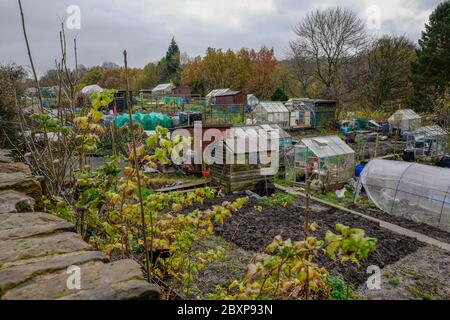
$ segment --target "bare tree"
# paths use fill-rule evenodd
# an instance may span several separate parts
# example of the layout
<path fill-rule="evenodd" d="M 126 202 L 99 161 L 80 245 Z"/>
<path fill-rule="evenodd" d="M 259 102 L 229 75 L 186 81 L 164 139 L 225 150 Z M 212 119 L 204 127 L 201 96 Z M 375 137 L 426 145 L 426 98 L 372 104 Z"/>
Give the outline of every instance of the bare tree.
<path fill-rule="evenodd" d="M 340 71 L 351 61 L 353 57 L 357 56 L 366 43 L 366 34 L 364 24 L 351 10 L 344 9 L 338 7 L 322 10 L 317 10 L 310 13 L 293 29 L 299 37 L 295 43 L 298 49 L 314 62 L 314 75 L 324 87 L 324 94 L 329 98 L 333 98 L 339 101 Z"/>
<path fill-rule="evenodd" d="M 310 86 L 314 79 L 313 73 L 314 69 L 314 62 L 311 58 L 307 53 L 306 44 L 302 41 L 291 41 L 289 45 L 288 57 L 294 80 L 298 83 L 298 92 L 299 96 L 304 97 L 311 97 Z"/>

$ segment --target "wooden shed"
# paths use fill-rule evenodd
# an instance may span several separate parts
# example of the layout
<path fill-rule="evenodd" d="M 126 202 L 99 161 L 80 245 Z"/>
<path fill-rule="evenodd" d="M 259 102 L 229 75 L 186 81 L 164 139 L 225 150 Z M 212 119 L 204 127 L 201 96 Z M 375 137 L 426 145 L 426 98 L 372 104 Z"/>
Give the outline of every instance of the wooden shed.
<path fill-rule="evenodd" d="M 227 192 L 250 189 L 255 189 L 257 183 L 261 181 L 272 182 L 278 168 L 278 163 L 275 169 L 271 167 L 272 163 L 264 163 L 262 160 L 263 155 L 279 159 L 279 153 L 278 144 L 272 144 L 271 133 L 266 131 L 266 135 L 261 135 L 263 128 L 256 126 L 249 126 L 245 127 L 235 127 L 231 128 L 227 131 L 224 139 L 216 142 L 212 145 L 215 159 L 221 159 L 221 163 L 209 164 L 210 174 L 212 182 L 219 185 Z M 261 139 L 265 139 L 265 143 L 261 143 Z M 258 142 L 254 144 L 255 138 Z"/>
<path fill-rule="evenodd" d="M 189 99 L 191 99 L 191 88 L 188 86 L 178 86 L 172 90 L 172 96 L 177 97 L 181 97 Z"/>
<path fill-rule="evenodd" d="M 213 90 L 206 96 L 206 100 L 207 104 L 210 103 L 214 105 L 242 105 L 247 106 L 247 95 L 240 91 L 234 91 L 227 88 L 224 89 L 217 89 Z"/>

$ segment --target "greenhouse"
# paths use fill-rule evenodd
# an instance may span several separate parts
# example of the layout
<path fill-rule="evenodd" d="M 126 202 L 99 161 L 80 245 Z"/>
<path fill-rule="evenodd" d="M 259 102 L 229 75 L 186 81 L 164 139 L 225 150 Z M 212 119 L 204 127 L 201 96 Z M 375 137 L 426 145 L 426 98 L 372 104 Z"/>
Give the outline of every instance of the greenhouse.
<path fill-rule="evenodd" d="M 264 124 L 259 126 L 267 132 L 271 132 L 275 131 L 278 133 L 280 149 L 284 149 L 289 147 L 293 144 L 291 135 L 280 127 L 279 125 L 273 124 Z"/>
<path fill-rule="evenodd" d="M 397 129 L 403 132 L 406 131 L 413 131 L 417 129 L 421 126 L 421 117 L 411 109 L 403 109 L 395 112 L 388 120 L 389 123 L 392 128 Z"/>
<path fill-rule="evenodd" d="M 337 136 L 327 136 L 325 137 L 307 138 L 303 139 L 288 152 L 285 159 L 286 165 L 286 179 L 295 183 L 305 184 L 310 179 L 313 185 L 319 186 L 332 187 L 344 183 L 349 179 L 353 177 L 355 166 L 354 151 L 342 140 Z"/>
<path fill-rule="evenodd" d="M 278 127 L 265 126 L 246 126 L 242 127 L 233 127 L 227 130 L 223 140 L 218 140 L 213 143 L 214 158 L 208 158 L 208 162 L 216 161 L 209 166 L 212 181 L 220 185 L 228 192 L 240 190 L 254 189 L 259 182 L 272 181 L 275 174 L 278 168 L 279 160 L 279 156 L 278 143 L 272 143 L 276 139 L 280 142 L 287 138 L 287 133 L 280 132 L 276 133 Z"/>
<path fill-rule="evenodd" d="M 294 99 L 290 99 L 286 104 L 286 106 L 290 112 L 290 127 L 295 128 L 316 128 L 316 118 L 314 108 L 305 104 Z"/>
<path fill-rule="evenodd" d="M 360 177 L 360 183 L 364 188 L 368 196 L 380 209 L 389 214 L 406 218 L 416 222 L 425 223 L 439 228 L 446 231 L 450 231 L 450 170 L 442 168 L 414 163 L 378 159 L 374 159 L 367 164 Z"/>
<path fill-rule="evenodd" d="M 258 103 L 255 107 L 253 111 L 253 118 L 259 123 L 265 123 L 278 124 L 280 127 L 285 128 L 289 127 L 289 121 L 290 115 L 289 111 L 282 102 L 270 101 L 263 101 Z"/>
<path fill-rule="evenodd" d="M 417 156 L 436 157 L 442 156 L 446 154 L 448 146 L 448 133 L 444 129 L 437 125 L 428 126 L 422 127 L 416 130 L 410 135 L 408 137 L 407 149 L 414 150 L 414 154 Z"/>

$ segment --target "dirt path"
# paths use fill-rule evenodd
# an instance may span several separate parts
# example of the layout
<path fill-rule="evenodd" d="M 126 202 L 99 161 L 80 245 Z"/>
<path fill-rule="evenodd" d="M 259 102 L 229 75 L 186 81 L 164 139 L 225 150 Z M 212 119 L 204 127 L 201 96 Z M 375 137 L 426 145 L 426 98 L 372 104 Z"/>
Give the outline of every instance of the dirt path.
<path fill-rule="evenodd" d="M 422 299 L 431 300 L 443 299 L 447 300 L 450 299 L 450 253 L 431 246 L 426 246 L 419 249 L 415 252 L 405 257 L 393 264 L 382 269 L 380 290 L 369 290 L 365 285 L 361 285 L 358 289 L 356 293 L 364 299 L 383 300 L 399 300 Z"/>

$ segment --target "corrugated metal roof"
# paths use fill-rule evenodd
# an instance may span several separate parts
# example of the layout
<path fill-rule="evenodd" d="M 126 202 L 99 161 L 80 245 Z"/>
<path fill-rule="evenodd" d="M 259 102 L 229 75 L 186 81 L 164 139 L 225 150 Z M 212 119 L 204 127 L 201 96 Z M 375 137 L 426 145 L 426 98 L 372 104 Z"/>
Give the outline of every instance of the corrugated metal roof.
<path fill-rule="evenodd" d="M 239 91 L 228 91 L 230 92 L 226 92 L 221 94 L 216 94 L 215 97 L 226 96 L 230 96 L 235 95 L 241 92 Z"/>
<path fill-rule="evenodd" d="M 220 89 L 215 89 L 210 92 L 206 95 L 206 98 L 211 98 L 217 96 L 223 95 L 233 91 L 228 88 L 224 88 Z"/>
<path fill-rule="evenodd" d="M 355 151 L 349 147 L 346 143 L 337 136 L 326 136 L 322 137 L 305 138 L 300 141 L 318 157 L 321 158 L 330 157 L 338 155 L 342 155 L 351 154 Z"/>

